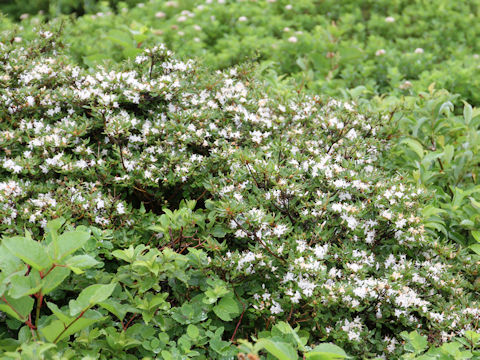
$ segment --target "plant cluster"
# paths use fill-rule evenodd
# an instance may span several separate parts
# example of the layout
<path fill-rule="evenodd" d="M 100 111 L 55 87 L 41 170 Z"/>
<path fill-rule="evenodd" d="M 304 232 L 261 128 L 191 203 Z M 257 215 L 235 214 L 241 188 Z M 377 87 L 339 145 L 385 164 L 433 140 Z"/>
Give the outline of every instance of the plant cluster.
<path fill-rule="evenodd" d="M 477 1 L 460 1 L 438 0 L 427 2 L 406 0 L 356 1 L 274 0 L 247 1 L 243 0 L 178 0 L 174 1 L 147 1 L 130 9 L 123 3 L 111 8 L 105 7 L 97 13 L 78 18 L 66 29 L 64 37 L 66 43 L 71 44 L 70 53 L 79 64 L 90 66 L 108 61 L 135 57 L 141 47 L 148 47 L 158 42 L 164 43 L 182 58 L 196 57 L 212 68 L 223 69 L 252 58 L 261 62 L 266 77 L 279 81 L 285 76 L 294 81 L 299 89 L 306 87 L 313 92 L 340 95 L 343 88 L 364 87 L 365 92 L 371 94 L 391 93 L 401 95 L 424 91 L 434 81 L 438 88 L 446 88 L 455 93 L 460 93 L 465 100 L 477 106 L 480 99 L 474 89 L 478 84 L 479 48 L 476 40 L 480 31 L 476 18 L 479 10 Z M 32 27 L 28 18 L 20 24 L 26 28 Z"/>
<path fill-rule="evenodd" d="M 12 359 L 31 353 L 44 353 L 45 358 L 74 359 L 79 353 L 96 358 L 134 359 L 139 356 L 169 359 L 242 357 L 264 351 L 277 358 L 296 359 L 300 352 L 314 360 L 343 356 L 338 348 L 320 342 L 333 342 L 357 358 L 380 356 L 397 359 L 404 351 L 399 333 L 417 330 L 437 345 L 476 328 L 480 316 L 474 283 L 478 256 L 461 247 L 428 237 L 418 205 L 426 198 L 421 189 L 406 185 L 406 173 L 389 171 L 383 164 L 391 145 L 393 112 L 365 112 L 356 103 L 300 94 L 287 98 L 267 94 L 248 64 L 213 73 L 190 61 L 179 61 L 162 45 L 147 49 L 133 59 L 107 68 L 83 69 L 65 54 L 59 35 L 44 29 L 31 40 L 15 41 L 16 33 L 5 34 L 0 43 L 0 231 L 2 235 L 0 310 L 13 317 L 0 325 L 0 347 Z M 233 345 L 240 338 L 259 338 L 259 345 L 245 343 L 242 350 Z M 308 331 L 297 335 L 294 329 L 300 326 Z M 29 247 L 35 250 L 34 256 L 24 255 Z M 278 349 L 285 349 L 289 357 L 282 357 Z"/>

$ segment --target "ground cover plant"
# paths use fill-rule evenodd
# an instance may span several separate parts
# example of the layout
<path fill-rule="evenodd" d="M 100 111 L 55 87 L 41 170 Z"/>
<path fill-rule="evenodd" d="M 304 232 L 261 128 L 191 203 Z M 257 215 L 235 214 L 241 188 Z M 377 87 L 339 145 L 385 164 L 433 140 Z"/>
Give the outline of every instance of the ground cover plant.
<path fill-rule="evenodd" d="M 305 0 L 290 2 L 285 0 L 233 1 L 178 0 L 174 1 L 149 1 L 139 4 L 117 3 L 110 7 L 105 3 L 98 13 L 81 17 L 65 30 L 65 42 L 71 45 L 70 52 L 79 63 L 90 66 L 112 59 L 116 61 L 135 57 L 141 48 L 159 42 L 164 43 L 182 58 L 196 57 L 212 68 L 222 69 L 249 59 L 258 60 L 265 68 L 265 72 L 275 79 L 286 76 L 294 80 L 299 89 L 307 88 L 316 93 L 341 94 L 343 89 L 363 86 L 368 94 L 395 94 L 399 96 L 424 91 L 435 81 L 437 88 L 445 88 L 454 93 L 460 93 L 463 99 L 473 105 L 478 105 L 480 99 L 475 89 L 478 85 L 479 51 L 477 41 L 480 29 L 476 19 L 479 11 L 477 1 L 459 1 L 437 0 L 429 2 L 421 1 L 325 1 Z M 21 24 L 28 29 L 30 20 L 26 18 Z"/>
<path fill-rule="evenodd" d="M 3 34 L 0 52 L 1 110 L 0 137 L 0 228 L 2 239 L 0 303 L 3 319 L 0 325 L 0 347 L 6 358 L 24 358 L 39 352 L 46 358 L 216 358 L 268 356 L 282 359 L 311 358 L 374 357 L 473 358 L 478 341 L 475 332 L 478 321 L 477 285 L 478 257 L 468 249 L 426 233 L 418 204 L 430 195 L 405 183 L 406 172 L 394 173 L 383 165 L 392 144 L 394 112 L 366 112 L 357 103 L 301 94 L 288 98 L 267 94 L 248 64 L 216 73 L 190 62 L 179 61 L 163 46 L 150 47 L 131 61 L 104 68 L 84 69 L 65 56 L 59 35 L 44 29 L 32 41 L 15 41 L 16 33 Z M 28 247 L 36 248 L 34 258 L 26 256 Z M 440 345 L 457 337 L 450 345 Z"/>

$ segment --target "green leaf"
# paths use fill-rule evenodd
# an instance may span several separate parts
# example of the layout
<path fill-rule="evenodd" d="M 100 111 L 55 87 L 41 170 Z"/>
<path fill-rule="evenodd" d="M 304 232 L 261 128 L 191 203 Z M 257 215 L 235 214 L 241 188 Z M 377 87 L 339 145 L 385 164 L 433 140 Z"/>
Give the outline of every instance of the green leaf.
<path fill-rule="evenodd" d="M 13 254 L 2 244 L 0 247 L 0 269 L 5 273 L 10 274 L 23 269 L 26 269 L 26 265 L 16 256 L 12 256 Z"/>
<path fill-rule="evenodd" d="M 89 255 L 78 255 L 68 259 L 65 263 L 65 265 L 77 274 L 79 274 L 83 273 L 83 269 L 89 268 L 99 264 L 99 262 Z"/>
<path fill-rule="evenodd" d="M 80 294 L 76 300 L 71 300 L 69 303 L 70 313 L 71 317 L 76 315 L 96 304 L 104 301 L 109 298 L 113 291 L 116 286 L 116 283 L 112 283 L 107 285 L 99 284 L 91 285 L 83 290 Z"/>
<path fill-rule="evenodd" d="M 472 119 L 472 106 L 466 102 L 464 100 L 464 108 L 463 112 L 465 124 L 467 124 L 468 125 Z"/>
<path fill-rule="evenodd" d="M 17 299 L 36 293 L 41 289 L 40 277 L 37 271 L 33 271 L 27 276 L 20 272 L 14 275 L 10 279 L 11 287 L 9 291 L 9 294 L 12 298 Z"/>
<path fill-rule="evenodd" d="M 98 303 L 98 305 L 104 308 L 113 314 L 122 321 L 125 317 L 127 313 L 137 313 L 140 311 L 139 310 L 129 305 L 122 304 L 119 302 L 115 300 L 111 299 L 107 299 L 107 300 Z"/>
<path fill-rule="evenodd" d="M 417 154 L 420 159 L 422 159 L 424 155 L 424 150 L 422 145 L 417 140 L 411 139 L 405 139 L 401 141 L 400 144 L 405 144 Z"/>
<path fill-rule="evenodd" d="M 468 247 L 478 255 L 480 255 L 480 244 L 473 244 Z"/>
<path fill-rule="evenodd" d="M 14 299 L 9 296 L 4 294 L 0 300 L 0 310 L 23 322 L 27 320 L 29 315 L 33 308 L 34 300 L 30 296 L 26 296 L 18 299 Z"/>
<path fill-rule="evenodd" d="M 274 328 L 279 331 L 283 334 L 292 336 L 295 341 L 297 344 L 299 350 L 302 351 L 304 350 L 304 344 L 297 333 L 287 322 L 282 321 L 277 324 L 276 324 Z"/>
<path fill-rule="evenodd" d="M 47 227 L 48 231 L 55 233 L 60 229 L 65 222 L 66 221 L 65 218 L 61 217 L 58 218 L 47 222 L 46 229 Z"/>
<path fill-rule="evenodd" d="M 480 231 L 472 231 L 471 233 L 475 240 L 480 243 Z"/>
<path fill-rule="evenodd" d="M 405 330 L 399 334 L 403 337 L 401 338 L 405 339 L 408 343 L 405 346 L 405 350 L 413 352 L 417 354 L 420 353 L 426 349 L 428 345 L 427 337 L 425 336 L 420 335 L 417 331 L 413 331 L 409 333 L 408 334 Z"/>
<path fill-rule="evenodd" d="M 220 226 L 221 225 L 217 225 L 210 231 L 211 235 L 217 238 L 221 238 L 225 237 L 226 233 L 227 233 L 224 227 Z"/>
<path fill-rule="evenodd" d="M 189 324 L 187 328 L 187 335 L 192 339 L 196 339 L 199 335 L 199 331 L 198 327 L 192 324 Z"/>
<path fill-rule="evenodd" d="M 65 232 L 58 237 L 57 241 L 52 242 L 49 246 L 50 253 L 52 254 L 51 247 L 57 248 L 54 251 L 54 257 L 59 260 L 63 259 L 67 256 L 73 253 L 77 250 L 81 248 L 90 238 L 90 234 L 86 232 L 75 230 L 77 231 L 71 231 Z"/>
<path fill-rule="evenodd" d="M 235 299 L 231 296 L 226 296 L 228 297 L 223 297 L 213 309 L 214 313 L 221 319 L 225 321 L 231 321 L 241 313 L 241 309 L 239 305 Z"/>
<path fill-rule="evenodd" d="M 99 313 L 95 311 L 89 310 L 81 318 L 69 317 L 64 316 L 61 321 L 60 319 L 54 320 L 48 325 L 40 329 L 40 331 L 45 338 L 50 342 L 57 342 L 62 340 L 97 322 L 105 320 L 108 317 L 102 317 Z"/>
<path fill-rule="evenodd" d="M 57 266 L 45 276 L 42 280 L 42 293 L 47 294 L 52 291 L 56 288 L 68 277 L 70 273 L 70 269 L 63 267 L 59 267 Z"/>
<path fill-rule="evenodd" d="M 47 253 L 41 244 L 31 239 L 28 239 L 24 237 L 12 237 L 12 238 L 3 239 L 3 243 L 8 250 L 14 255 L 33 267 L 39 271 L 50 268 L 52 266 L 52 262 Z"/>
<path fill-rule="evenodd" d="M 348 358 L 348 356 L 343 349 L 333 344 L 329 343 L 325 343 L 319 345 L 309 352 L 305 354 L 305 358 L 311 360 L 332 360 Z"/>
<path fill-rule="evenodd" d="M 280 360 L 298 360 L 298 355 L 297 351 L 293 347 L 293 346 L 287 343 L 279 341 L 275 341 L 271 339 L 265 339 L 259 339 L 257 343 L 275 357 Z"/>

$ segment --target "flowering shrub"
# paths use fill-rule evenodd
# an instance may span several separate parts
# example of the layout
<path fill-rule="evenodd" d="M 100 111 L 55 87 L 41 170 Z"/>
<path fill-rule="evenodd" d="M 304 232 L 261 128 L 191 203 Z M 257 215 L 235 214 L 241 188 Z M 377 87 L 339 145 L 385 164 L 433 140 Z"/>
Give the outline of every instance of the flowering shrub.
<path fill-rule="evenodd" d="M 129 9 L 124 5 L 97 9 L 95 14 L 82 16 L 65 29 L 64 41 L 72 46 L 70 52 L 79 63 L 90 66 L 113 59 L 118 60 L 135 57 L 139 48 L 161 41 L 183 58 L 196 56 L 213 68 L 225 68 L 252 58 L 260 61 L 270 75 L 276 77 L 286 75 L 295 80 L 299 88 L 306 87 L 318 93 L 340 94 L 340 89 L 364 86 L 367 93 L 391 93 L 402 95 L 425 90 L 432 82 L 455 93 L 461 93 L 464 99 L 475 105 L 480 101 L 476 90 L 479 84 L 477 76 L 480 50 L 476 41 L 479 30 L 475 15 L 478 5 L 475 1 L 460 1 L 438 0 L 427 2 L 395 1 L 327 1 L 299 0 L 292 2 L 284 0 L 268 1 L 220 0 L 179 0 L 175 1 L 149 1 Z M 30 19 L 21 23 L 26 28 L 30 28 Z"/>
<path fill-rule="evenodd" d="M 78 342 L 57 344 L 56 352 L 68 352 L 94 340 L 105 357 L 130 358 L 129 348 L 144 356 L 218 358 L 234 356 L 238 351 L 229 341 L 249 337 L 282 321 L 309 330 L 311 344 L 330 340 L 357 357 L 385 354 L 391 359 L 400 355 L 398 332 L 417 329 L 434 342 L 443 342 L 474 328 L 480 314 L 471 289 L 475 258 L 456 247 L 427 237 L 417 207 L 424 198 L 420 190 L 407 186 L 402 175 L 387 171 L 381 166 L 391 133 L 384 126 L 393 114 L 362 113 L 355 103 L 300 95 L 294 99 L 268 97 L 247 65 L 211 74 L 193 63 L 176 60 L 162 45 L 148 49 L 131 61 L 109 68 L 88 71 L 77 66 L 64 56 L 56 34 L 43 30 L 32 42 L 18 43 L 8 34 L 0 44 L 0 116 L 0 230 L 6 238 L 29 229 L 34 237 L 44 236 L 49 220 L 64 216 L 69 226 L 84 226 L 96 236 L 87 248 L 97 261 L 105 263 L 105 270 L 92 269 L 85 280 L 68 277 L 56 296 L 64 299 L 91 284 L 115 281 L 120 284 L 111 301 L 101 305 L 104 309 L 103 327 L 77 333 Z M 21 341 L 30 339 L 26 331 L 11 335 L 21 325 L 7 321 L 0 331 Z"/>

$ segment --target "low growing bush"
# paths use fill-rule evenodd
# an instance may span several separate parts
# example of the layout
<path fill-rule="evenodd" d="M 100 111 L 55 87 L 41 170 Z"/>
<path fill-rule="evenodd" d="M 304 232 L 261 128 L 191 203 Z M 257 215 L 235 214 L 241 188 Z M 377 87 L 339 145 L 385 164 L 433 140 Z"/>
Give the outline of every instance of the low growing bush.
<path fill-rule="evenodd" d="M 259 337 L 261 329 L 303 327 L 305 340 L 312 348 L 321 342 L 333 342 L 358 359 L 380 355 L 397 358 L 402 354 L 400 332 L 417 330 L 436 345 L 476 327 L 479 315 L 474 284 L 478 255 L 427 236 L 417 207 L 425 199 L 420 190 L 407 186 L 403 175 L 384 170 L 381 160 L 390 145 L 391 132 L 386 127 L 394 114 L 364 113 L 354 103 L 301 95 L 289 99 L 267 96 L 247 65 L 212 74 L 191 62 L 178 61 L 162 46 L 151 47 L 131 61 L 110 67 L 84 70 L 65 57 L 57 34 L 43 30 L 32 42 L 15 42 L 13 33 L 0 40 L 0 229 L 3 246 L 14 248 L 12 235 L 24 234 L 49 243 L 50 220 L 65 217 L 67 229 L 90 230 L 93 240 L 82 247 L 98 264 L 81 274 L 67 274 L 52 296 L 62 314 L 76 315 L 71 302 L 94 284 L 116 284 L 110 299 L 98 303 L 102 320 L 54 343 L 40 331 L 65 320 L 56 309 L 41 307 L 38 327 L 43 343 L 32 343 L 33 335 L 17 321 L 5 321 L 0 328 L 2 347 L 10 352 L 51 351 L 59 358 L 75 358 L 77 353 L 100 358 L 128 359 L 159 356 L 166 359 L 231 358 L 241 351 L 234 346 L 237 339 Z M 16 294 L 2 266 L 2 291 L 11 297 Z M 22 295 L 30 299 L 41 291 L 28 282 Z M 15 276 L 30 279 L 24 264 Z M 43 271 L 54 263 L 47 249 L 48 261 L 37 271 Z"/>

